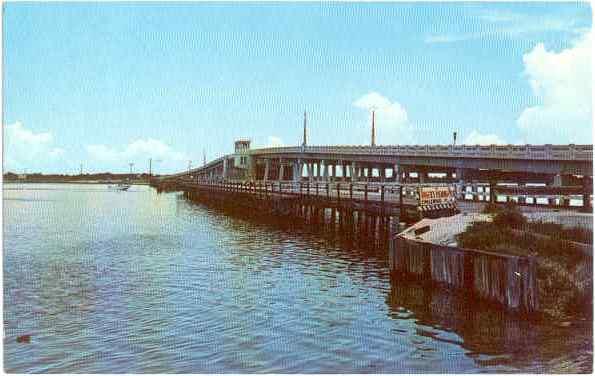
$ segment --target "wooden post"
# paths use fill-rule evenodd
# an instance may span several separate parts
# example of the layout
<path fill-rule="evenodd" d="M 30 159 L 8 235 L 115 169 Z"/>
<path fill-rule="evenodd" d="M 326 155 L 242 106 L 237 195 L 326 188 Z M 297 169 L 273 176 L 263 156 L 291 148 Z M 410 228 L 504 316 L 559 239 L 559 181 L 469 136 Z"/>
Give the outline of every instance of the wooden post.
<path fill-rule="evenodd" d="M 472 254 L 466 252 L 463 256 L 463 279 L 464 287 L 470 291 L 473 291 L 474 285 L 474 259 Z"/>
<path fill-rule="evenodd" d="M 385 188 L 383 184 L 381 187 L 381 202 L 385 202 L 384 201 Z"/>
<path fill-rule="evenodd" d="M 351 182 L 349 185 L 349 195 L 350 199 L 353 199 L 353 185 Z"/>
<path fill-rule="evenodd" d="M 330 197 L 330 183 L 327 182 L 326 185 L 326 192 L 327 198 Z"/>
<path fill-rule="evenodd" d="M 592 185 L 588 176 L 583 176 L 582 183 L 582 206 L 581 210 L 584 212 L 591 212 L 592 208 L 591 207 L 590 198 L 592 191 Z"/>
<path fill-rule="evenodd" d="M 368 198 L 368 186 L 366 183 L 364 187 L 365 189 L 365 193 L 364 198 L 365 196 L 365 201 L 367 204 Z"/>

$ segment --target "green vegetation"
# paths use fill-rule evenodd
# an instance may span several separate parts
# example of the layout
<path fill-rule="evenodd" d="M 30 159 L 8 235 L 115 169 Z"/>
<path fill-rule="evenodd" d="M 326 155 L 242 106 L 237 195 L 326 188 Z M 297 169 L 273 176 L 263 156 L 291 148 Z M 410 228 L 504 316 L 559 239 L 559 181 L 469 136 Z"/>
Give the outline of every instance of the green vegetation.
<path fill-rule="evenodd" d="M 497 225 L 530 232 L 538 234 L 542 234 L 558 240 L 565 240 L 588 244 L 593 244 L 593 233 L 589 230 L 580 227 L 564 228 L 561 224 L 540 221 L 536 222 L 528 222 L 526 218 L 520 212 L 514 203 L 509 203 L 504 206 L 492 203 L 488 203 L 484 208 L 483 213 L 494 215 L 493 222 Z"/>
<path fill-rule="evenodd" d="M 4 182 L 46 183 L 80 182 L 95 181 L 106 182 L 124 180 L 137 180 L 146 181 L 148 178 L 148 174 L 144 173 L 140 174 L 116 174 L 107 172 L 101 173 L 68 175 L 66 174 L 53 174 L 31 173 L 25 174 L 22 178 L 17 174 L 10 172 L 6 172 L 3 176 Z"/>
<path fill-rule="evenodd" d="M 565 228 L 560 224 L 538 221 L 540 222 L 529 222 L 525 229 L 532 232 L 549 236 L 554 239 L 571 241 L 588 244 L 593 244 L 593 233 L 590 231 L 583 228 L 576 227 L 570 228 Z"/>
<path fill-rule="evenodd" d="M 543 313 L 556 318 L 564 318 L 579 312 L 589 312 L 592 304 L 592 258 L 584 254 L 580 247 L 570 241 L 588 243 L 592 242 L 592 232 L 579 228 L 564 229 L 561 225 L 541 222 L 530 223 L 515 206 L 509 205 L 503 207 L 485 207 L 492 216 L 492 222 L 477 222 L 468 227 L 465 232 L 456 237 L 460 247 L 517 255 L 534 255 L 537 259 L 537 273 L 540 302 Z"/>

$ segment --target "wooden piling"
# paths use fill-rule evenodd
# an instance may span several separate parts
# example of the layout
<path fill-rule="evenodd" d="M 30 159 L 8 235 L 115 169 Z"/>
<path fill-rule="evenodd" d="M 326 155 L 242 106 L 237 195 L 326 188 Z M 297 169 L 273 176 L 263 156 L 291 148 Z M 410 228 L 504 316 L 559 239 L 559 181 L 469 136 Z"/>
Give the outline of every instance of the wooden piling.
<path fill-rule="evenodd" d="M 515 256 L 470 249 L 466 249 L 439 245 L 396 236 L 390 240 L 389 248 L 390 272 L 423 280 L 439 283 L 455 288 L 462 288 L 481 298 L 496 303 L 513 310 L 528 312 L 535 312 L 539 309 L 536 264 L 534 257 Z"/>

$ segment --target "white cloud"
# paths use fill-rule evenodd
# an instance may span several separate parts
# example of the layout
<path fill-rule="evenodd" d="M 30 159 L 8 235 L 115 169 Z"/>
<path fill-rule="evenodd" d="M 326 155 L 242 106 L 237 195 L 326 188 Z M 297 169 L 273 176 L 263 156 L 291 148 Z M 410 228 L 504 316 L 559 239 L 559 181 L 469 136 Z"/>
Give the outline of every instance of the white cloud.
<path fill-rule="evenodd" d="M 575 34 L 582 32 L 583 28 L 579 26 L 574 18 L 565 17 L 558 15 L 554 16 L 546 15 L 535 15 L 519 13 L 501 10 L 489 9 L 491 10 L 479 10 L 471 12 L 470 16 L 482 22 L 480 30 L 455 33 L 438 33 L 429 35 L 424 38 L 425 43 L 452 43 L 456 42 L 501 36 L 512 38 L 524 37 L 531 34 L 554 31 Z"/>
<path fill-rule="evenodd" d="M 17 122 L 10 124 L 4 126 L 4 144 L 5 166 L 7 170 L 13 169 L 17 170 L 21 170 L 26 168 L 30 171 L 57 160 L 65 154 L 64 150 L 55 146 L 52 133 L 48 132 L 42 132 L 36 133 L 26 128 L 21 122 Z"/>
<path fill-rule="evenodd" d="M 504 140 L 495 134 L 483 134 L 477 131 L 478 130 L 473 130 L 464 140 L 463 144 L 468 145 L 503 145 L 507 143 Z"/>
<path fill-rule="evenodd" d="M 404 107 L 396 101 L 392 102 L 387 98 L 376 92 L 371 92 L 356 100 L 353 104 L 355 107 L 366 110 L 368 113 L 375 109 L 375 117 L 376 139 L 377 144 L 393 144 L 410 142 L 412 138 L 412 133 L 413 129 L 408 120 L 408 116 Z"/>
<path fill-rule="evenodd" d="M 435 34 L 429 35 L 424 38 L 424 42 L 428 44 L 441 43 L 451 43 L 469 40 L 474 39 L 478 39 L 486 36 L 486 33 L 471 33 L 449 34 Z"/>
<path fill-rule="evenodd" d="M 59 157 L 64 155 L 65 154 L 65 150 L 61 148 L 55 148 L 51 150 L 50 150 L 48 154 L 49 156 L 53 158 L 54 157 Z"/>
<path fill-rule="evenodd" d="M 570 47 L 559 52 L 548 51 L 542 43 L 537 44 L 532 50 L 523 56 L 525 72 L 534 95 L 540 104 L 524 109 L 516 122 L 531 143 L 591 143 L 592 137 L 592 116 L 591 91 L 592 87 L 591 68 L 591 49 L 592 31 L 585 34 Z"/>
<path fill-rule="evenodd" d="M 127 145 L 123 149 L 119 149 L 101 144 L 89 145 L 86 148 L 88 154 L 94 160 L 108 166 L 113 170 L 114 164 L 119 162 L 120 169 L 132 162 L 138 165 L 145 165 L 151 157 L 155 162 L 159 161 L 159 168 L 165 170 L 179 169 L 183 168 L 181 162 L 187 163 L 188 159 L 185 154 L 174 150 L 169 146 L 163 142 L 158 140 L 149 138 L 150 139 L 141 139 L 134 141 Z"/>
<path fill-rule="evenodd" d="M 268 142 L 267 147 L 279 147 L 284 146 L 284 142 L 283 141 L 280 137 L 274 136 L 269 136 L 268 138 Z"/>

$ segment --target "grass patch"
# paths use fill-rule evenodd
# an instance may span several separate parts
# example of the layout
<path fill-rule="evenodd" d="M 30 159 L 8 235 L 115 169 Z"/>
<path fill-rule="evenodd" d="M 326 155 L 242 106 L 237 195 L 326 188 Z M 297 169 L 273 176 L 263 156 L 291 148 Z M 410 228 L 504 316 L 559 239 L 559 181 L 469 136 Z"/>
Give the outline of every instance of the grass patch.
<path fill-rule="evenodd" d="M 457 240 L 459 247 L 483 250 L 499 253 L 523 256 L 533 255 L 537 256 L 537 273 L 540 303 L 545 314 L 557 318 L 564 318 L 579 312 L 589 311 L 592 304 L 592 282 L 591 257 L 584 255 L 571 241 L 577 241 L 588 242 L 592 241 L 592 233 L 579 228 L 565 229 L 560 225 L 540 222 L 531 223 L 515 208 L 507 207 L 493 208 L 489 209 L 493 216 L 493 222 L 474 222 L 462 233 L 457 236 Z M 534 236 L 530 232 L 550 236 L 550 238 Z M 512 230 L 526 230 L 522 236 Z"/>
<path fill-rule="evenodd" d="M 586 244 L 593 244 L 593 233 L 586 229 L 578 227 L 568 228 L 564 228 L 561 224 L 539 221 L 537 222 L 530 222 L 526 224 L 526 230 L 540 234 L 549 236 L 555 239 L 573 241 Z"/>

